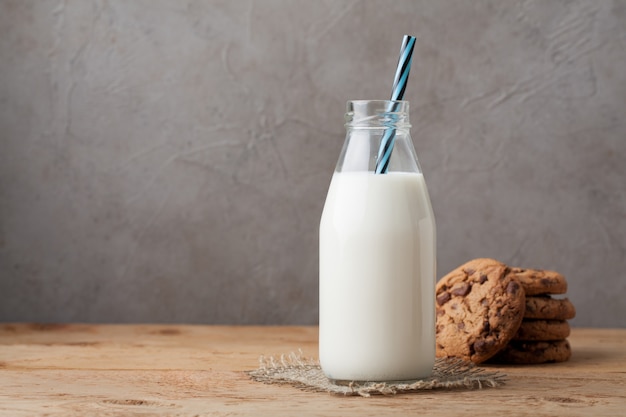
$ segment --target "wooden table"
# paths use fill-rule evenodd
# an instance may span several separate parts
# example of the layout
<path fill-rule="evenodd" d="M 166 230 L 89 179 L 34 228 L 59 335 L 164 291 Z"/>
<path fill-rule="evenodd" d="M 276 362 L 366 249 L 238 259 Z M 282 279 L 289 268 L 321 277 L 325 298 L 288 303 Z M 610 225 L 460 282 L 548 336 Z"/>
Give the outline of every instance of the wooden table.
<path fill-rule="evenodd" d="M 151 415 L 192 416 L 221 416 L 262 415 L 279 416 L 324 415 L 361 415 L 503 416 L 626 416 L 626 329 L 573 329 L 570 339 L 574 354 L 570 362 L 535 366 L 487 366 L 492 370 L 498 369 L 508 374 L 509 380 L 503 387 L 478 390 L 431 391 L 393 396 L 343 397 L 307 392 L 288 386 L 267 385 L 253 381 L 242 371 L 256 369 L 260 355 L 287 353 L 300 349 L 308 356 L 317 356 L 317 327 L 253 327 L 154 325 L 78 325 L 0 324 L 0 416 L 97 416 L 102 415 L 147 416 Z"/>

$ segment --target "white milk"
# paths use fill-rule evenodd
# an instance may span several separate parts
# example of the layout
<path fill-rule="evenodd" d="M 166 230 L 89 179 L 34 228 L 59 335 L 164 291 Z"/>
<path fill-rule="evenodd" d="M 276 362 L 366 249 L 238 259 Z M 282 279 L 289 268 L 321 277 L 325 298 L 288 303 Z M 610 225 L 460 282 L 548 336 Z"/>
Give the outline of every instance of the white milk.
<path fill-rule="evenodd" d="M 371 172 L 336 172 L 332 178 L 320 224 L 320 313 L 319 354 L 322 368 L 329 378 L 339 380 L 400 380 L 424 377 L 431 374 L 435 356 L 435 316 L 434 297 L 435 275 L 435 229 L 434 218 L 423 175 L 416 173 L 392 173 L 377 175 Z"/>

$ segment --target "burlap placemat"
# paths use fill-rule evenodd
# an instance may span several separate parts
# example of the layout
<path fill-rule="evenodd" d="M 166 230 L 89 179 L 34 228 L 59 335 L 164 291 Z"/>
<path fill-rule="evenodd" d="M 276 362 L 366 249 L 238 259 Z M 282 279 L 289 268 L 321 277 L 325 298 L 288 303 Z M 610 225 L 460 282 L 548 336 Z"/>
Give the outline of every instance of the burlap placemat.
<path fill-rule="evenodd" d="M 476 366 L 472 363 L 457 359 L 437 359 L 431 377 L 419 380 L 380 382 L 363 382 L 337 383 L 327 378 L 322 371 L 317 360 L 310 358 L 306 358 L 299 352 L 286 355 L 265 357 L 260 357 L 260 365 L 258 369 L 246 372 L 253 380 L 269 384 L 284 384 L 315 392 L 325 392 L 333 394 L 351 396 L 358 395 L 366 397 L 373 395 L 390 395 L 436 389 L 472 389 L 501 386 L 505 381 L 506 375 L 499 372 L 489 372 Z"/>

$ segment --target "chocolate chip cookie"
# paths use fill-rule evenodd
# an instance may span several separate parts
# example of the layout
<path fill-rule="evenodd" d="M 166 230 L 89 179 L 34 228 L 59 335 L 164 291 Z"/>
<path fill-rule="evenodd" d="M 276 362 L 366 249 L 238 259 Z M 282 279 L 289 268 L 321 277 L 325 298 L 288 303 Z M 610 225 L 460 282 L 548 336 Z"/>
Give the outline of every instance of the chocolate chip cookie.
<path fill-rule="evenodd" d="M 495 363 L 522 364 L 538 364 L 550 362 L 563 362 L 569 360 L 571 356 L 571 348 L 568 340 L 561 340 L 557 341 L 512 341 L 501 351 L 488 361 Z"/>
<path fill-rule="evenodd" d="M 511 269 L 511 273 L 517 279 L 524 289 L 526 296 L 531 296 L 541 294 L 564 294 L 567 290 L 567 283 L 565 277 L 557 272 L 553 271 L 534 269 L 528 269 L 513 267 Z"/>
<path fill-rule="evenodd" d="M 570 333 L 570 327 L 567 321 L 563 320 L 531 320 L 524 319 L 521 324 L 513 340 L 535 341 L 553 341 L 565 339 Z"/>
<path fill-rule="evenodd" d="M 436 334 L 437 357 L 458 357 L 477 363 L 483 362 L 501 350 L 515 335 L 523 318 L 525 306 L 525 295 L 522 287 L 511 274 L 507 266 L 493 259 L 475 259 L 457 268 L 442 278 L 436 286 L 436 311 L 437 315 Z"/>
<path fill-rule="evenodd" d="M 548 295 L 542 296 L 526 296 L 526 305 L 524 317 L 526 319 L 566 320 L 574 318 L 576 314 L 575 306 L 567 298 L 561 299 L 557 299 L 553 298 Z"/>

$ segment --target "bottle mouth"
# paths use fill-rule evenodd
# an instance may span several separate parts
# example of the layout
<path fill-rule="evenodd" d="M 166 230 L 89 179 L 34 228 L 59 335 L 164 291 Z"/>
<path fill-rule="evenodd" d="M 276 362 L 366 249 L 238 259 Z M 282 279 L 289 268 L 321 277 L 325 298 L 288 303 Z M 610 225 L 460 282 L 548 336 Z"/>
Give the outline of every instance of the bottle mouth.
<path fill-rule="evenodd" d="M 410 128 L 409 115 L 409 102 L 402 100 L 352 100 L 347 102 L 345 118 L 346 122 L 345 126 L 351 128 L 383 128 L 406 129 Z"/>

